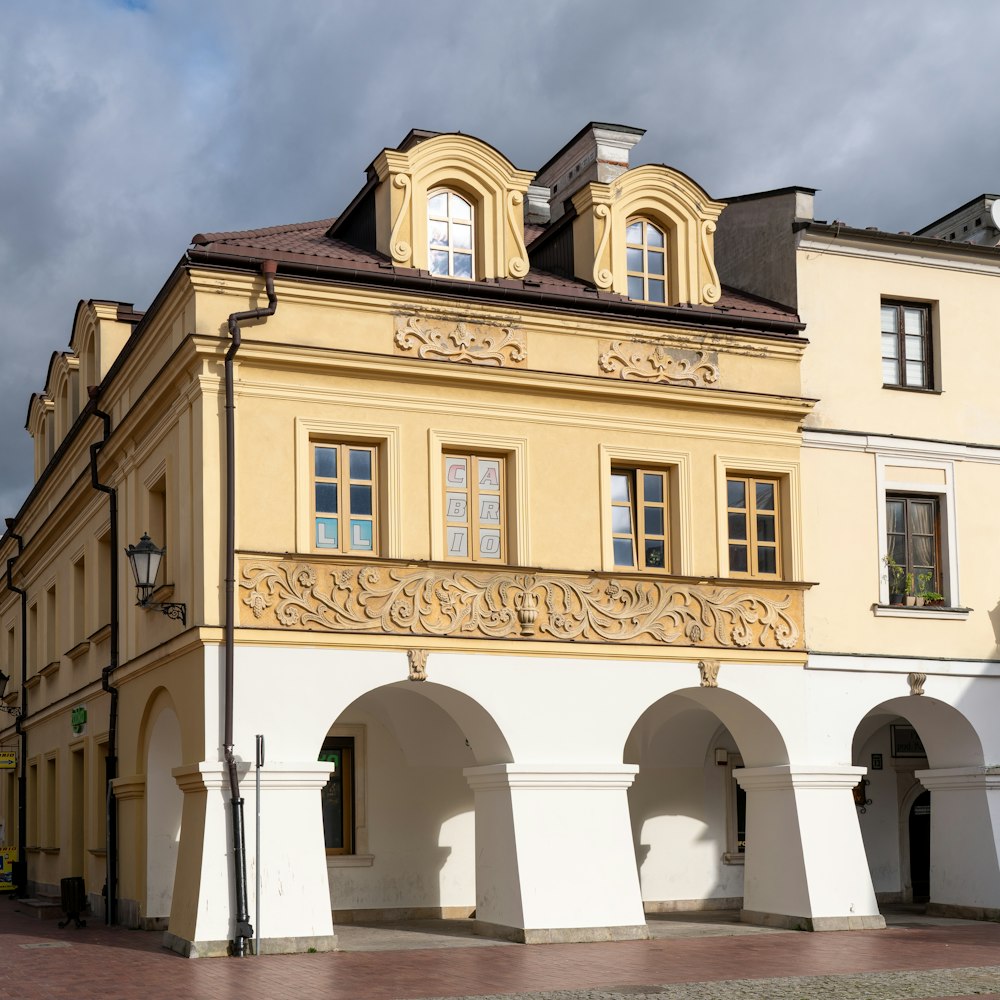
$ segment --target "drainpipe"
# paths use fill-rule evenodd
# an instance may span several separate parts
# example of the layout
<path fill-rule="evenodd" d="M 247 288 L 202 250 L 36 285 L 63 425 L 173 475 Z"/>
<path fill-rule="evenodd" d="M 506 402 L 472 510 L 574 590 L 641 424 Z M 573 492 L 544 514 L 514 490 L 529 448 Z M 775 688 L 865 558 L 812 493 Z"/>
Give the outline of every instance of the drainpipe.
<path fill-rule="evenodd" d="M 18 781 L 18 864 L 13 874 L 15 894 L 23 898 L 27 895 L 27 807 L 26 784 L 27 734 L 24 723 L 28 710 L 28 690 L 26 684 L 27 660 L 27 590 L 14 585 L 12 575 L 13 565 L 23 552 L 24 544 L 22 536 L 14 531 L 14 518 L 6 518 L 5 522 L 10 535 L 18 544 L 18 554 L 7 560 L 6 581 L 8 589 L 20 597 L 21 643 L 21 683 L 19 707 L 20 713 L 15 719 L 15 731 L 20 737 L 20 755 Z"/>
<path fill-rule="evenodd" d="M 113 787 L 113 782 L 117 775 L 118 688 L 111 684 L 111 676 L 119 665 L 119 564 L 118 501 L 116 488 L 100 483 L 97 468 L 97 457 L 111 435 L 111 417 L 96 407 L 97 387 L 88 387 L 93 408 L 91 413 L 103 422 L 103 439 L 90 445 L 90 462 L 91 482 L 93 489 L 107 494 L 109 498 L 110 540 L 110 586 L 111 590 L 110 609 L 110 663 L 102 669 L 102 689 L 110 695 L 110 709 L 108 747 L 106 762 L 106 902 L 105 924 L 112 925 L 117 924 L 117 886 L 118 852 L 117 810 Z"/>
<path fill-rule="evenodd" d="M 274 314 L 278 305 L 273 283 L 278 264 L 274 261 L 264 261 L 261 265 L 268 302 L 268 307 L 233 313 L 228 317 L 228 330 L 232 341 L 225 358 L 226 477 L 225 608 L 224 642 L 225 652 L 224 753 L 228 769 L 231 798 L 234 878 L 236 895 L 236 913 L 234 939 L 229 943 L 232 957 L 244 957 L 247 940 L 254 937 L 248 911 L 243 809 L 244 801 L 240 795 L 233 734 L 234 702 L 235 560 L 235 416 L 233 362 L 241 344 L 240 322 L 266 318 Z"/>

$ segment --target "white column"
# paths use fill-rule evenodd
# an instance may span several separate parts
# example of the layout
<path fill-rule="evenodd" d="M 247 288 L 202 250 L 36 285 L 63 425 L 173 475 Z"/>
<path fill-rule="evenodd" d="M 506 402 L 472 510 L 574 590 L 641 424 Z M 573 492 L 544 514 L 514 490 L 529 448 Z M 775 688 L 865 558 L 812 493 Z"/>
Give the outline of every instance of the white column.
<path fill-rule="evenodd" d="M 320 762 L 272 763 L 261 769 L 261 952 L 327 951 L 335 948 L 322 821 L 320 792 L 330 776 L 330 765 Z M 204 956 L 224 954 L 233 933 L 234 901 L 230 788 L 226 766 L 215 761 L 173 769 L 174 778 L 185 795 L 180 844 L 169 927 L 164 944 L 184 954 Z M 255 917 L 255 777 L 248 763 L 239 763 L 242 796 L 245 800 L 244 809 L 248 910 L 251 923 Z"/>
<path fill-rule="evenodd" d="M 562 764 L 548 765 L 499 764 L 464 769 L 464 773 L 475 793 L 477 919 L 485 930 L 529 943 L 636 939 L 647 937 L 626 795 L 638 768 L 630 765 L 597 765 L 579 769 Z"/>
<path fill-rule="evenodd" d="M 851 790 L 865 774 L 864 767 L 784 766 L 735 770 L 736 779 L 747 793 L 745 880 L 743 919 L 748 922 L 815 930 L 877 929 L 886 926 L 877 906 Z"/>
<path fill-rule="evenodd" d="M 915 776 L 931 794 L 931 826 L 930 901 L 927 911 L 943 915 L 983 919 L 1000 919 L 1000 771 L 1000 767 L 969 767 L 916 771 Z"/>

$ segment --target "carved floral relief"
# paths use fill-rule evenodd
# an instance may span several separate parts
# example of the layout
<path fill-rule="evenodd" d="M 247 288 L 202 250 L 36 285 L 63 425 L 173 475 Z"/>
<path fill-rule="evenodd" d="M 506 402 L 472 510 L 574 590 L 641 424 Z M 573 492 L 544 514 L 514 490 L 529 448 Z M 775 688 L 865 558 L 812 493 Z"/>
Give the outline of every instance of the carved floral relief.
<path fill-rule="evenodd" d="M 713 352 L 667 348 L 661 345 L 623 344 L 619 341 L 614 341 L 599 355 L 598 364 L 601 372 L 620 379 L 697 387 L 712 387 L 718 382 L 720 375 L 717 353 Z"/>
<path fill-rule="evenodd" d="M 802 589 L 792 586 L 775 589 L 738 585 L 721 585 L 643 578 L 526 574 L 398 564 L 326 564 L 249 557 L 240 562 L 241 622 L 243 626 L 369 634 L 627 643 L 784 650 L 802 649 Z"/>
<path fill-rule="evenodd" d="M 524 336 L 507 327 L 427 319 L 411 315 L 395 317 L 396 330 L 394 340 L 398 352 L 405 353 L 412 351 L 421 359 L 443 360 L 501 367 L 521 364 L 528 358 Z"/>

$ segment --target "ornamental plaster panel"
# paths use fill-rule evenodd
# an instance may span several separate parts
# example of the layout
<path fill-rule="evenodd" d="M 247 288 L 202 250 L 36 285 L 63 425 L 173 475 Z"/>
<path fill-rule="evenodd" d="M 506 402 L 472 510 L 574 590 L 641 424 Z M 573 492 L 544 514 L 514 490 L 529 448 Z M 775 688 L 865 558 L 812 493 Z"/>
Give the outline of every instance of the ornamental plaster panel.
<path fill-rule="evenodd" d="M 396 315 L 395 320 L 394 348 L 397 354 L 415 353 L 419 359 L 452 361 L 470 364 L 501 367 L 522 365 L 527 359 L 527 348 L 524 334 L 516 332 L 508 326 L 460 321 L 455 323 L 411 315 Z"/>
<path fill-rule="evenodd" d="M 248 627 L 374 635 L 422 636 L 687 646 L 740 649 L 799 650 L 803 648 L 803 585 L 710 584 L 679 579 L 617 576 L 528 574 L 397 563 L 357 563 L 284 560 L 280 558 L 245 557 L 240 559 L 240 625 Z"/>
<path fill-rule="evenodd" d="M 719 382 L 720 374 L 718 354 L 714 352 L 666 348 L 661 345 L 624 344 L 620 341 L 613 341 L 603 345 L 598 358 L 598 367 L 603 376 L 627 380 L 705 388 L 714 387 Z"/>

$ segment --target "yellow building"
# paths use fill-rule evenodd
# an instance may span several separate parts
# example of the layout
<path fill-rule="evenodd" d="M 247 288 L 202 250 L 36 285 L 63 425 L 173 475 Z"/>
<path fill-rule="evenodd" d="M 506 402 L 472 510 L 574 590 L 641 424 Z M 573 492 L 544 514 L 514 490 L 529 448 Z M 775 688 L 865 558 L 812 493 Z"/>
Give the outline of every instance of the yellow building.
<path fill-rule="evenodd" d="M 841 673 L 809 669 L 803 607 L 815 608 L 802 529 L 823 515 L 807 477 L 817 449 L 801 434 L 817 393 L 803 378 L 804 337 L 794 301 L 785 306 L 721 284 L 714 251 L 721 204 L 676 169 L 627 165 L 642 130 L 591 122 L 536 173 L 517 169 L 500 152 L 472 136 L 413 132 L 374 159 L 359 194 L 335 219 L 195 237 L 148 310 L 91 299 L 78 307 L 70 344 L 29 406 L 38 481 L 0 542 L 8 579 L 0 594 L 0 658 L 10 715 L 0 741 L 19 755 L 1 798 L 8 832 L 19 826 L 28 891 L 56 891 L 63 877 L 84 876 L 92 908 L 121 923 L 165 931 L 165 944 L 188 954 L 244 953 L 257 930 L 265 951 L 333 948 L 336 921 L 474 914 L 481 931 L 531 941 L 644 938 L 646 912 L 739 906 L 745 920 L 822 929 L 882 926 L 851 791 L 863 775 L 850 746 L 867 708 Z M 157 582 L 135 597 L 125 552 L 145 535 L 165 550 Z M 260 869 L 253 818 L 260 804 Z"/>

